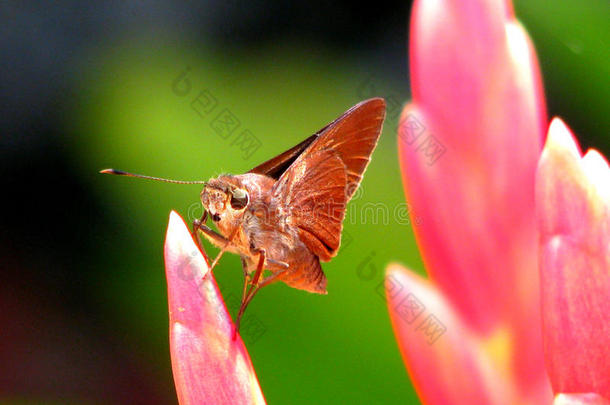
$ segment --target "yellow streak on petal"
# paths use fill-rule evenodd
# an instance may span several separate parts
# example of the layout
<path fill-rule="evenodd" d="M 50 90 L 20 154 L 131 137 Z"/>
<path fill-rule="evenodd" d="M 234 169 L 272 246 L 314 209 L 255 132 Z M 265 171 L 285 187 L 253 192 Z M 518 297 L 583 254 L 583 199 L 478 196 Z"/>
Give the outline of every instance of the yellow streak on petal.
<path fill-rule="evenodd" d="M 505 326 L 498 326 L 491 335 L 481 340 L 481 346 L 484 352 L 486 352 L 492 363 L 498 372 L 499 372 L 508 380 L 512 378 L 512 360 L 514 357 L 514 347 L 510 330 Z"/>

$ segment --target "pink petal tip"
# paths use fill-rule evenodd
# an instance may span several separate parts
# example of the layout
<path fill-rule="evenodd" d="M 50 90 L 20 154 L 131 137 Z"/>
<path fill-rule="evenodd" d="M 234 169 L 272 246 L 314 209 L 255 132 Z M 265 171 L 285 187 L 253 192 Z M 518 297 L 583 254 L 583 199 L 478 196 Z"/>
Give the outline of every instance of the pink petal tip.
<path fill-rule="evenodd" d="M 233 325 L 208 264 L 192 237 L 185 223 L 177 213 L 171 211 L 164 249 L 168 289 L 170 331 L 170 349 L 174 379 L 180 405 L 211 404 L 264 404 L 265 401 L 247 351 L 240 337 L 233 338 Z"/>

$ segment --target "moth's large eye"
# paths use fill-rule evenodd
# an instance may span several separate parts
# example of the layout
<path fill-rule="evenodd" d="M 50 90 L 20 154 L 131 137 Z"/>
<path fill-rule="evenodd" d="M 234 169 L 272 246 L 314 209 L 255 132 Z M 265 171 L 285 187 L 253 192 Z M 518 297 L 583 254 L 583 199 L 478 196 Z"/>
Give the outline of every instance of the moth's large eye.
<path fill-rule="evenodd" d="M 244 209 L 247 205 L 249 200 L 248 194 L 245 190 L 241 189 L 236 189 L 231 191 L 231 199 L 230 203 L 232 208 L 236 210 L 240 210 Z"/>

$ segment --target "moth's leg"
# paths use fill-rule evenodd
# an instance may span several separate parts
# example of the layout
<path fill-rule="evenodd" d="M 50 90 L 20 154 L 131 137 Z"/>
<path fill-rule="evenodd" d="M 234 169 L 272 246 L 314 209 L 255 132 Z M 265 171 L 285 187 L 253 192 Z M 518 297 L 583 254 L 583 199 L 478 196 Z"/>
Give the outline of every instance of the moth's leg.
<path fill-rule="evenodd" d="M 277 280 L 277 277 L 289 270 L 289 268 L 284 268 L 278 272 L 271 275 L 267 277 L 260 281 L 254 282 L 248 293 L 246 299 L 242 302 L 243 312 L 240 307 L 240 312 L 237 319 L 236 328 L 237 330 L 239 327 L 239 321 L 245 309 L 250 302 L 258 291 L 265 286 Z"/>
<path fill-rule="evenodd" d="M 210 272 L 214 269 L 219 260 L 229 246 L 233 237 L 236 235 L 237 228 L 230 237 L 231 238 L 226 238 L 222 235 L 203 224 L 199 223 L 197 227 L 198 230 L 201 230 L 205 237 L 213 244 L 221 249 L 210 265 Z"/>
<path fill-rule="evenodd" d="M 255 252 L 259 252 L 259 260 L 257 266 L 257 268 L 251 281 L 247 272 L 244 259 L 242 257 L 242 264 L 244 267 L 245 281 L 240 309 L 237 316 L 235 325 L 234 338 L 239 328 L 241 318 L 246 308 L 253 298 L 256 293 L 264 286 L 272 282 L 275 278 L 289 269 L 288 263 L 271 259 L 266 257 L 266 251 L 263 249 L 255 249 Z M 282 270 L 260 281 L 259 281 L 264 269 L 265 262 L 274 264 L 283 267 Z M 249 281 L 251 285 L 247 292 L 246 290 L 246 286 Z"/>
<path fill-rule="evenodd" d="M 221 248 L 228 244 L 230 241 L 222 235 L 207 226 L 203 224 L 199 224 L 198 228 L 211 243 L 220 248 Z"/>
<path fill-rule="evenodd" d="M 248 277 L 249 279 L 249 275 L 247 269 L 248 268 L 246 260 L 243 256 L 241 258 L 240 256 L 242 267 L 242 269 L 244 274 L 244 278 Z"/>
<path fill-rule="evenodd" d="M 213 261 L 211 265 L 211 269 L 213 269 L 217 263 L 229 246 L 239 229 L 237 226 L 236 228 L 229 237 L 230 238 L 226 238 L 222 237 L 226 240 L 225 241 L 220 251 L 217 255 Z"/>
<path fill-rule="evenodd" d="M 212 263 L 210 267 L 211 272 L 215 266 L 229 244 L 230 240 L 226 238 L 222 235 L 213 230 L 205 225 L 201 224 L 197 227 L 211 243 L 221 248 L 221 250 Z"/>
<path fill-rule="evenodd" d="M 251 300 L 258 289 L 257 283 L 263 271 L 265 263 L 266 253 L 265 249 L 259 249 L 261 248 L 255 250 L 259 255 L 259 259 L 256 270 L 252 279 L 251 284 L 252 284 L 242 299 L 239 311 L 237 315 L 235 324 L 234 339 L 237 332 L 238 332 L 241 318 L 246 308 Z"/>
<path fill-rule="evenodd" d="M 289 264 L 285 262 L 281 261 L 274 260 L 270 258 L 266 258 L 267 263 L 276 265 L 285 268 L 283 269 L 287 269 L 289 268 Z"/>
<path fill-rule="evenodd" d="M 241 261 L 244 275 L 244 283 L 242 293 L 242 298 L 240 308 L 238 315 L 236 319 L 235 328 L 233 332 L 233 340 L 235 340 L 239 327 L 240 320 L 244 310 L 245 310 L 244 303 L 246 300 L 247 291 L 247 287 L 250 282 L 250 277 L 248 273 L 247 264 L 245 258 L 241 257 Z"/>
<path fill-rule="evenodd" d="M 257 287 L 259 289 L 267 285 L 268 285 L 277 280 L 277 277 L 287 272 L 290 269 L 287 267 L 277 272 L 270 275 L 259 282 Z"/>
<path fill-rule="evenodd" d="M 247 287 L 250 282 L 250 277 L 247 270 L 247 263 L 244 257 L 241 257 L 241 261 L 244 275 L 244 283 L 242 293 L 242 298 L 241 302 L 244 302 L 246 298 Z"/>
<path fill-rule="evenodd" d="M 191 235 L 193 236 L 197 243 L 200 250 L 203 251 L 203 246 L 200 235 L 198 231 L 203 223 L 204 224 L 205 224 L 208 214 L 207 210 L 204 207 L 202 217 L 199 219 L 195 219 L 192 224 L 193 228 Z"/>
<path fill-rule="evenodd" d="M 257 266 L 257 268 L 254 274 L 252 281 L 252 285 L 255 286 L 257 285 L 260 278 L 263 272 L 266 260 L 266 250 L 262 248 L 259 248 L 255 250 L 259 255 L 259 260 Z"/>
<path fill-rule="evenodd" d="M 204 207 L 202 217 L 199 219 L 195 219 L 193 222 L 193 232 L 196 232 L 202 224 L 205 224 L 207 220 L 208 213 L 206 209 Z"/>

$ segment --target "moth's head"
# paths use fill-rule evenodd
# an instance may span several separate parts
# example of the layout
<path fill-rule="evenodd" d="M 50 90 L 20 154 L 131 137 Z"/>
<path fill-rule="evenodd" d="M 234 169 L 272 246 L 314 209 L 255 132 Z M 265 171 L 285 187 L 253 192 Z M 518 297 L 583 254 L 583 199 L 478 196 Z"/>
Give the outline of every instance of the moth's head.
<path fill-rule="evenodd" d="M 249 203 L 249 193 L 245 186 L 243 186 L 239 180 L 232 176 L 219 176 L 221 177 L 211 179 L 204 187 L 201 193 L 201 199 L 203 206 L 209 213 L 212 220 L 217 224 L 228 223 L 232 223 L 235 219 L 240 219 Z"/>

